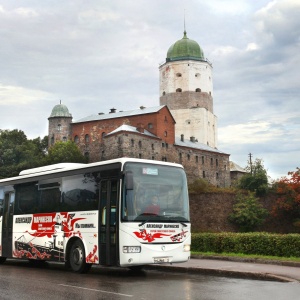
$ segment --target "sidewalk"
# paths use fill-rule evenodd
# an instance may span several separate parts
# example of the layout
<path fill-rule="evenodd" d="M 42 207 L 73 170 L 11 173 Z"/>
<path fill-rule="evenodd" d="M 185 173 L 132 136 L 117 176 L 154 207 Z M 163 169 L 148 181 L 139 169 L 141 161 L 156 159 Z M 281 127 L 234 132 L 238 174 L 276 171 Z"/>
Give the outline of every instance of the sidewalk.
<path fill-rule="evenodd" d="M 291 263 L 288 265 L 270 263 L 261 263 L 220 259 L 192 258 L 188 262 L 182 263 L 175 263 L 171 265 L 164 264 L 152 266 L 147 266 L 147 268 L 156 268 L 154 269 L 162 268 L 166 270 L 182 272 L 197 273 L 201 274 L 223 276 L 227 277 L 242 278 L 265 280 L 271 280 L 283 282 L 296 282 L 300 283 L 300 264 L 296 263 Z"/>

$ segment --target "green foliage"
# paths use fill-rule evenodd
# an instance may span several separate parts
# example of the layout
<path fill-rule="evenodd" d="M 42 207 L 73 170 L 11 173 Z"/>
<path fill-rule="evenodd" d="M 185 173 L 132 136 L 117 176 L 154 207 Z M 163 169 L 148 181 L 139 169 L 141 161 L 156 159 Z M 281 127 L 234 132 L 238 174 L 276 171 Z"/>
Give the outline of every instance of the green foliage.
<path fill-rule="evenodd" d="M 242 232 L 247 232 L 255 230 L 256 228 L 264 222 L 268 214 L 267 210 L 263 208 L 261 204 L 259 203 L 259 199 L 255 197 L 254 193 L 249 192 L 246 194 L 239 192 L 236 196 L 236 201 L 233 207 L 233 212 L 228 216 L 229 221 L 238 226 Z"/>
<path fill-rule="evenodd" d="M 199 178 L 190 183 L 188 187 L 190 195 L 191 194 L 210 193 L 214 193 L 216 192 L 221 193 L 219 192 L 228 193 L 232 193 L 235 191 L 231 188 L 220 188 L 213 185 L 206 180 L 202 178 Z"/>
<path fill-rule="evenodd" d="M 284 235 L 280 234 L 260 233 L 192 233 L 192 251 L 199 252 L 231 253 L 236 253 L 285 257 L 300 257 L 300 234 L 288 234 Z"/>
<path fill-rule="evenodd" d="M 245 174 L 239 181 L 238 184 L 238 188 L 255 192 L 256 196 L 262 196 L 268 193 L 268 179 L 267 172 L 264 167 L 262 159 L 256 159 L 254 163 L 250 165 L 250 162 L 246 168 L 246 169 L 249 173 Z"/>
<path fill-rule="evenodd" d="M 49 148 L 48 153 L 48 154 L 45 159 L 45 163 L 48 164 L 53 164 L 66 162 L 81 163 L 86 163 L 86 158 L 82 154 L 76 144 L 72 141 L 68 141 L 66 142 L 56 142 L 53 146 Z"/>
<path fill-rule="evenodd" d="M 33 140 L 28 140 L 24 132 L 20 130 L 14 129 L 16 130 L 0 130 L 0 178 L 5 178 L 15 176 L 17 176 L 21 170 L 37 167 L 42 165 L 42 162 L 45 155 L 45 144 L 46 136 L 42 141 L 40 138 Z"/>

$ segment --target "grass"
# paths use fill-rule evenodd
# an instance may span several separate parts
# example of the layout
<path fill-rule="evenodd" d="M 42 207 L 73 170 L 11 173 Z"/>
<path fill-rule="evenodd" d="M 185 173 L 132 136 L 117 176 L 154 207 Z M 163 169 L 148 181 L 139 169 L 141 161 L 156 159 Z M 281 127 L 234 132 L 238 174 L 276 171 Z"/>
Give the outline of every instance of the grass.
<path fill-rule="evenodd" d="M 240 253 L 224 253 L 204 252 L 194 252 L 193 250 L 192 255 L 194 256 L 209 257 L 227 258 L 243 260 L 253 260 L 270 261 L 289 262 L 293 262 L 300 263 L 300 257 L 282 257 L 272 256 L 252 255 L 248 255 Z"/>

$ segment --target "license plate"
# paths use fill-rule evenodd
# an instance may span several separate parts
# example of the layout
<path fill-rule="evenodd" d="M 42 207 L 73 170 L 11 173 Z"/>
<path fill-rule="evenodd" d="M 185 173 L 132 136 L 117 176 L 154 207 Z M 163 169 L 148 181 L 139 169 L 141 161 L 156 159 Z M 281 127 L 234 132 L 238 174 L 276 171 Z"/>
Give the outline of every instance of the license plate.
<path fill-rule="evenodd" d="M 169 258 L 167 257 L 160 257 L 158 258 L 154 258 L 154 263 L 165 263 L 169 262 Z"/>

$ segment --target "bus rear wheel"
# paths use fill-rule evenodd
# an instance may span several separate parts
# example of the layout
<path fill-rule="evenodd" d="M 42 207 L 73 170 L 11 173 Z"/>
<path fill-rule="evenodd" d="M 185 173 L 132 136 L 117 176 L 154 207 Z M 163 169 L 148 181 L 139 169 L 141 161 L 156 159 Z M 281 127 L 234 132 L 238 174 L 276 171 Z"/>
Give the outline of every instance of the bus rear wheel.
<path fill-rule="evenodd" d="M 91 268 L 91 264 L 87 264 L 85 258 L 85 252 L 83 244 L 80 240 L 76 240 L 71 247 L 69 258 L 69 263 L 71 268 L 74 272 L 81 273 L 85 273 Z"/>

